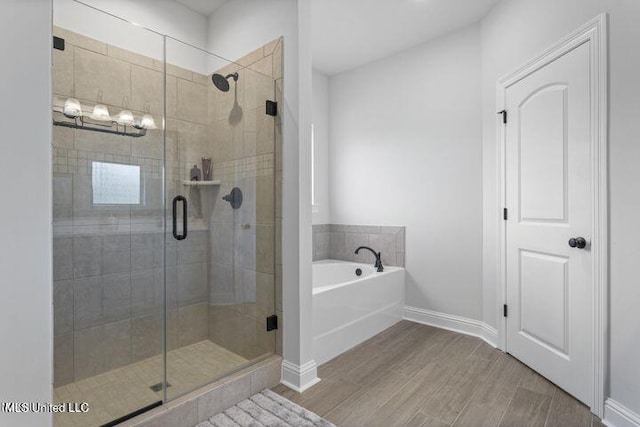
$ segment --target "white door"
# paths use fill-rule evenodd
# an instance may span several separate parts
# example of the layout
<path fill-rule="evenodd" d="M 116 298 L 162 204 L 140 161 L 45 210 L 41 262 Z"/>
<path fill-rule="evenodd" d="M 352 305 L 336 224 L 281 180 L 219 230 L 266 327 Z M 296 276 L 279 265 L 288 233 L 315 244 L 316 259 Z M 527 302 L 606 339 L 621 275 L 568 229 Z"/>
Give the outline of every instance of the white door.
<path fill-rule="evenodd" d="M 591 405 L 592 299 L 592 262 L 589 233 L 592 228 L 592 208 L 590 145 L 592 131 L 589 45 L 585 43 L 507 88 L 506 99 L 508 118 L 506 126 L 506 197 L 508 212 L 506 231 L 507 325 L 507 351 L 586 404 Z M 584 238 L 587 246 L 582 247 L 580 238 Z"/>

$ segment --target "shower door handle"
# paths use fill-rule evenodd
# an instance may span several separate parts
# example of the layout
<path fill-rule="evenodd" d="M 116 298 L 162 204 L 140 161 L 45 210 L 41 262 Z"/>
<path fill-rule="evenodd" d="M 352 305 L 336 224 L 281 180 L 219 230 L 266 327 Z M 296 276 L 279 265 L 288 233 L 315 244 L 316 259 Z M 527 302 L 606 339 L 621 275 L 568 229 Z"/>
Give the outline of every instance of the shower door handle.
<path fill-rule="evenodd" d="M 188 231 L 188 214 L 187 201 L 185 197 L 179 195 L 174 198 L 172 203 L 173 211 L 173 219 L 172 217 L 173 225 L 173 235 L 176 240 L 182 240 L 186 239 Z M 182 234 L 178 234 L 177 229 L 177 206 L 178 202 L 182 202 L 183 208 L 183 227 Z"/>

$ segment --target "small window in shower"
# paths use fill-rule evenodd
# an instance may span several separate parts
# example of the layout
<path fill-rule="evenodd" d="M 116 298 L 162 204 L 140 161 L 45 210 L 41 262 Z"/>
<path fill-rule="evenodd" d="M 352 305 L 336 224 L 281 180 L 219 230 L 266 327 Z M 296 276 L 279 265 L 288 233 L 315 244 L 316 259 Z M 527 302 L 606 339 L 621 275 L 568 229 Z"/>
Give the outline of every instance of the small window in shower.
<path fill-rule="evenodd" d="M 140 166 L 114 163 L 92 162 L 92 173 L 93 203 L 97 205 L 137 205 L 141 204 L 141 196 L 140 187 L 141 175 Z"/>

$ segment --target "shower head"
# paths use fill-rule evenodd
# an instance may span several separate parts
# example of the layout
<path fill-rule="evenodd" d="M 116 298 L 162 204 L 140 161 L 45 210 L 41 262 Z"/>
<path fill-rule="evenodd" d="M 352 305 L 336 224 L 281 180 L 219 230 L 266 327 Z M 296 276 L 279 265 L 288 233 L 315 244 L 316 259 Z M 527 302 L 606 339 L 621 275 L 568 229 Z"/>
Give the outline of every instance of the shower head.
<path fill-rule="evenodd" d="M 228 80 L 231 76 L 236 83 L 239 77 L 238 72 L 225 76 L 216 73 L 212 75 L 212 80 L 214 85 L 221 91 L 225 92 L 229 91 L 230 86 Z"/>

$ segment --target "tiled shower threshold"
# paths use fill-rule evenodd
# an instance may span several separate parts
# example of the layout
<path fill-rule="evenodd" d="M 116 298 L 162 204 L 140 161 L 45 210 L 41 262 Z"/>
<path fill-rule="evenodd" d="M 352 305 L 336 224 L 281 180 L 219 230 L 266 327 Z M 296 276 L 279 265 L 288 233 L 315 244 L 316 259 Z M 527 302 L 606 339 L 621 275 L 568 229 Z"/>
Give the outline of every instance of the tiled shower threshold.
<path fill-rule="evenodd" d="M 91 410 L 86 413 L 54 413 L 54 427 L 80 427 L 99 426 L 133 412 L 163 399 L 162 389 L 155 391 L 151 388 L 162 382 L 164 360 L 161 354 L 148 359 L 92 377 L 77 381 L 54 389 L 54 402 L 88 402 Z M 167 380 L 170 385 L 167 389 L 167 396 L 169 400 L 185 394 L 230 371 L 247 364 L 248 360 L 208 340 L 204 340 L 197 343 L 167 352 Z"/>

